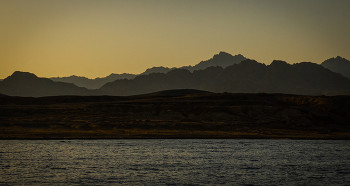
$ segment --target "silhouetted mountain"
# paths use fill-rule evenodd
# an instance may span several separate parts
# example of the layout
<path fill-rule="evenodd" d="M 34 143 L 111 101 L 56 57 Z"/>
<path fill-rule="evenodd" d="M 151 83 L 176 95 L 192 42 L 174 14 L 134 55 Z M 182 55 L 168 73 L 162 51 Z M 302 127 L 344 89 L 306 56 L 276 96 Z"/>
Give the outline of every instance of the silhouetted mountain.
<path fill-rule="evenodd" d="M 201 61 L 201 62 L 194 66 L 185 66 L 177 68 L 173 67 L 174 68 L 162 67 L 153 67 L 148 69 L 144 72 L 139 75 L 147 75 L 153 73 L 166 73 L 175 69 L 184 69 L 188 70 L 192 72 L 196 70 L 201 70 L 205 69 L 209 67 L 215 67 L 217 66 L 225 68 L 231 65 L 240 63 L 242 61 L 246 59 L 243 55 L 240 54 L 233 56 L 231 54 L 224 52 L 221 51 L 219 54 L 215 54 L 211 59 L 205 61 Z"/>
<path fill-rule="evenodd" d="M 148 69 L 144 72 L 139 75 L 147 75 L 153 73 L 166 73 L 172 70 L 173 70 L 177 68 L 170 68 L 161 66 L 159 67 L 153 67 Z"/>
<path fill-rule="evenodd" d="M 6 97 L 8 95 L 2 94 L 0 92 L 0 97 Z"/>
<path fill-rule="evenodd" d="M 348 78 L 350 78 L 350 61 L 346 59 L 339 56 L 335 57 L 337 58 L 331 58 L 324 61 L 321 65 L 331 70 L 331 71 L 339 73 Z"/>
<path fill-rule="evenodd" d="M 39 78 L 35 75 L 31 73 L 26 72 L 22 72 L 16 71 L 10 76 L 3 80 L 0 84 L 0 92 L 8 95 L 15 96 L 41 97 L 42 96 L 66 95 L 89 95 L 88 89 L 79 87 L 73 84 L 61 82 L 55 82 L 49 79 L 45 78 Z"/>
<path fill-rule="evenodd" d="M 103 85 L 109 82 L 111 82 L 120 79 L 132 79 L 137 76 L 133 74 L 122 73 L 124 74 L 110 74 L 109 76 L 102 78 L 89 79 L 89 78 L 77 76 L 61 77 L 59 77 L 49 78 L 54 81 L 61 82 L 72 83 L 80 87 L 84 87 L 90 89 L 97 89 L 101 87 Z"/>
<path fill-rule="evenodd" d="M 198 64 L 194 66 L 188 66 L 180 67 L 186 69 L 192 72 L 195 70 L 201 70 L 205 69 L 209 67 L 215 67 L 217 66 L 225 68 L 234 64 L 237 64 L 247 59 L 242 55 L 240 54 L 233 56 L 231 54 L 224 52 L 221 51 L 220 53 L 213 56 L 214 57 L 210 59 L 205 61 L 202 61 Z"/>
<path fill-rule="evenodd" d="M 185 66 L 178 68 L 172 67 L 174 68 L 162 67 L 164 66 L 157 67 L 153 67 L 148 69 L 144 72 L 139 75 L 146 75 L 154 73 L 166 73 L 173 70 L 178 69 L 186 69 L 192 72 L 195 70 L 202 70 L 209 67 L 214 67 L 219 66 L 224 68 L 231 65 L 236 64 L 246 59 L 245 57 L 240 54 L 233 56 L 225 52 L 221 52 L 215 55 L 211 59 L 201 62 L 194 66 Z M 72 83 L 80 87 L 84 87 L 90 89 L 98 89 L 108 82 L 112 82 L 116 80 L 123 79 L 133 79 L 138 75 L 125 73 L 123 74 L 112 74 L 106 77 L 102 78 L 91 79 L 84 77 L 77 76 L 61 77 L 54 77 L 49 79 L 54 81 L 61 82 Z"/>
<path fill-rule="evenodd" d="M 133 95 L 142 94 L 164 90 L 175 89 L 195 89 L 216 92 L 230 92 L 235 93 L 239 92 L 246 93 L 257 93 L 261 92 L 270 93 L 285 93 L 292 94 L 315 95 L 328 94 L 326 95 L 343 94 L 350 94 L 350 80 L 317 64 L 306 62 L 291 65 L 282 61 L 275 61 L 267 66 L 256 61 L 252 60 L 245 60 L 238 64 L 232 65 L 226 68 L 218 67 L 212 67 L 202 70 L 198 70 L 191 73 L 188 69 L 178 69 L 172 70 L 167 73 L 156 73 L 139 76 L 132 80 L 118 80 L 104 85 L 100 90 L 106 94 L 113 95 Z"/>
<path fill-rule="evenodd" d="M 242 55 L 233 56 L 224 52 L 220 52 L 211 59 L 202 62 L 197 65 L 179 68 L 155 67 L 147 70 L 141 75 L 137 76 L 130 74 L 112 74 L 104 78 L 89 79 L 82 77 L 73 76 L 65 78 L 58 78 L 62 81 L 73 82 L 82 86 L 94 88 L 104 84 L 100 89 L 90 90 L 69 83 L 57 82 L 44 78 L 39 78 L 32 73 L 17 72 L 0 82 L 0 92 L 12 96 L 43 96 L 66 95 L 137 95 L 166 90 L 179 89 L 193 89 L 205 91 L 216 92 L 247 93 L 280 93 L 310 95 L 335 95 L 350 94 L 350 79 L 314 63 L 304 62 L 291 65 L 283 61 L 275 60 L 269 66 L 249 59 L 239 62 L 240 60 L 245 59 Z M 349 64 L 343 58 L 337 57 L 324 62 L 325 65 L 339 63 Z M 343 61 L 341 62 L 331 62 L 333 61 Z"/>

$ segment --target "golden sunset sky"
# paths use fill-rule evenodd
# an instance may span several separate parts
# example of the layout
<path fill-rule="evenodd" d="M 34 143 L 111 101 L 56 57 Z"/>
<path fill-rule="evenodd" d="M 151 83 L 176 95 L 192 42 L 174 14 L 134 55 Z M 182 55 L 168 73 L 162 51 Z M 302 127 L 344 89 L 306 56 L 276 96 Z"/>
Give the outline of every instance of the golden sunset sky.
<path fill-rule="evenodd" d="M 0 78 L 5 78 L 17 70 L 31 72 L 41 77 L 48 77 L 76 75 L 92 78 L 106 76 L 112 73 L 142 73 L 145 69 L 155 66 L 179 67 L 186 65 L 193 65 L 210 58 L 221 50 L 233 55 L 240 54 L 263 63 L 270 64 L 273 59 L 280 59 L 292 63 L 307 61 L 319 63 L 330 57 L 340 56 L 350 59 L 350 0 L 208 0 L 65 0 L 0 0 Z"/>

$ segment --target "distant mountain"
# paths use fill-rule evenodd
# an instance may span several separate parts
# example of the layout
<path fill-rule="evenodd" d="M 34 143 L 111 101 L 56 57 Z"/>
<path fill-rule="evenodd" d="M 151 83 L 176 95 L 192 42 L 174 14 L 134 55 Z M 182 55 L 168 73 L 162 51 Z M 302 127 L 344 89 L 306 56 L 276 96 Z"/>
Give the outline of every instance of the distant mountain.
<path fill-rule="evenodd" d="M 339 56 L 335 57 L 337 58 L 331 58 L 324 61 L 321 65 L 331 70 L 331 71 L 339 73 L 348 78 L 350 78 L 350 61 L 346 59 Z"/>
<path fill-rule="evenodd" d="M 223 68 L 219 66 L 213 66 L 205 69 L 192 72 L 186 69 L 175 69 L 165 73 L 155 73 L 147 75 L 141 75 L 132 80 L 117 80 L 113 82 L 105 84 L 100 90 L 106 94 L 113 95 L 133 95 L 149 93 L 163 90 L 176 89 L 195 89 L 216 92 L 230 92 L 235 93 L 239 92 L 246 93 L 257 93 L 261 92 L 270 93 L 283 93 L 292 94 L 315 95 L 321 95 L 350 94 L 350 79 L 344 77 L 325 68 L 320 65 L 314 63 L 306 62 L 291 65 L 283 61 L 274 61 L 268 66 L 253 60 L 245 60 L 237 64 Z"/>
<path fill-rule="evenodd" d="M 159 67 L 155 67 L 149 68 L 144 72 L 139 75 L 146 75 L 154 73 L 166 73 L 177 68 L 173 67 L 175 68 L 170 68 L 161 66 Z"/>
<path fill-rule="evenodd" d="M 88 87 L 95 90 L 89 90 L 85 88 L 79 87 L 71 83 L 58 82 L 45 78 L 39 78 L 34 74 L 23 72 L 16 72 L 2 81 L 0 81 L 0 93 L 11 96 L 32 96 L 36 97 L 43 96 L 70 95 L 117 95 L 117 96 L 146 94 L 160 91 L 178 89 L 194 89 L 204 91 L 216 92 L 247 93 L 279 93 L 309 95 L 340 95 L 345 94 L 350 95 L 350 79 L 338 73 L 331 71 L 323 66 L 338 64 L 346 65 L 349 61 L 343 58 L 338 57 L 327 60 L 321 65 L 309 62 L 304 62 L 291 65 L 283 61 L 275 60 L 270 65 L 266 65 L 253 60 L 247 59 L 241 55 L 233 56 L 225 52 L 221 52 L 209 60 L 203 61 L 196 65 L 178 68 L 156 67 L 146 70 L 142 75 L 124 74 L 112 74 L 104 78 L 89 79 L 87 78 L 74 76 L 62 78 L 52 78 L 58 81 L 74 82 L 80 86 Z M 346 69 L 345 65 L 342 70 Z"/>
<path fill-rule="evenodd" d="M 213 56 L 214 57 L 210 59 L 205 61 L 201 61 L 201 62 L 194 66 L 184 66 L 180 68 L 186 69 L 192 72 L 196 70 L 201 70 L 205 69 L 209 67 L 216 67 L 216 66 L 220 67 L 225 68 L 234 64 L 237 64 L 247 59 L 242 55 L 240 54 L 233 56 L 231 54 L 224 52 L 221 51 L 220 53 Z"/>
<path fill-rule="evenodd" d="M 44 96 L 67 95 L 90 95 L 89 91 L 85 88 L 78 87 L 73 84 L 61 82 L 55 82 L 49 79 L 45 78 L 39 78 L 35 75 L 31 73 L 26 72 L 22 72 L 16 71 L 10 76 L 6 78 L 0 82 L 0 91 L 1 93 L 13 96 L 17 96 L 38 97 Z"/>
<path fill-rule="evenodd" d="M 132 79 L 137 76 L 133 74 L 122 73 L 124 74 L 111 74 L 108 76 L 103 78 L 99 78 L 91 79 L 85 77 L 75 76 L 75 75 L 67 77 L 59 77 L 49 78 L 52 80 L 57 82 L 61 82 L 72 83 L 80 87 L 84 87 L 90 89 L 98 89 L 105 84 L 119 79 Z"/>
<path fill-rule="evenodd" d="M 202 70 L 209 67 L 214 66 L 219 66 L 224 68 L 231 65 L 236 64 L 246 59 L 243 55 L 239 54 L 234 56 L 225 52 L 221 52 L 215 55 L 211 59 L 201 62 L 194 66 L 185 66 L 177 68 L 176 67 L 170 68 L 161 66 L 159 67 L 153 67 L 148 69 L 144 72 L 139 75 L 146 75 L 154 73 L 166 73 L 175 69 L 186 69 L 192 72 L 196 70 Z M 90 89 L 98 89 L 108 82 L 112 82 L 116 80 L 123 79 L 134 79 L 137 75 L 124 73 L 125 74 L 112 74 L 106 77 L 102 78 L 90 79 L 85 77 L 77 76 L 73 75 L 68 77 L 54 77 L 49 79 L 54 81 L 61 82 L 72 83 L 80 87 L 84 87 Z"/>
<path fill-rule="evenodd" d="M 242 61 L 246 59 L 243 55 L 240 54 L 233 56 L 231 54 L 224 52 L 221 51 L 219 54 L 215 54 L 211 59 L 205 61 L 201 61 L 201 62 L 194 66 L 185 66 L 177 68 L 173 67 L 174 68 L 162 67 L 153 67 L 148 69 L 144 72 L 139 75 L 147 75 L 153 73 L 166 73 L 172 70 L 177 69 L 186 69 L 192 72 L 196 70 L 201 70 L 205 69 L 209 67 L 216 67 L 216 66 L 225 68 L 231 65 L 240 63 Z"/>

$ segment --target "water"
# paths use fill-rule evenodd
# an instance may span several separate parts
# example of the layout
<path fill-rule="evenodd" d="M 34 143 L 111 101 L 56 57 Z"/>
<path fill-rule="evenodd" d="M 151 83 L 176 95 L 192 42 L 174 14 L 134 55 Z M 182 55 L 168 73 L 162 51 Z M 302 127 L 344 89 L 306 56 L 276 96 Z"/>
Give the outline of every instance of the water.
<path fill-rule="evenodd" d="M 154 140 L 44 140 L 0 141 L 0 184 L 19 185 L 114 185 L 120 184 L 137 185 L 247 185 L 350 185 L 350 141 L 278 140 Z"/>

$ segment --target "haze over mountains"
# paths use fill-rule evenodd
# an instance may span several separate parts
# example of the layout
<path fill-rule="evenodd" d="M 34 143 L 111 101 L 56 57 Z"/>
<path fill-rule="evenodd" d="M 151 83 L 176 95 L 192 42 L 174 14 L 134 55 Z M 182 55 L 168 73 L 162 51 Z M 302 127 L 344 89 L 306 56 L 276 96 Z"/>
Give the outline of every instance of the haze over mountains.
<path fill-rule="evenodd" d="M 156 67 L 148 69 L 143 73 L 139 75 L 127 74 L 112 74 L 104 78 L 89 79 L 75 76 L 59 78 L 51 78 L 52 80 L 45 78 L 39 78 L 32 73 L 17 72 L 0 82 L 0 93 L 15 96 L 32 96 L 36 97 L 43 96 L 66 95 L 131 95 L 144 94 L 163 90 L 176 89 L 195 89 L 216 92 L 249 93 L 278 93 L 312 95 L 331 95 L 350 94 L 350 80 L 347 75 L 349 71 L 349 61 L 340 57 L 328 59 L 321 65 L 308 62 L 304 62 L 291 65 L 283 61 L 274 60 L 270 65 L 263 64 L 254 60 L 248 59 L 241 55 L 237 55 L 233 56 L 225 52 L 221 52 L 208 60 L 201 62 L 194 66 L 186 66 L 178 68 Z M 88 88 L 97 90 L 88 90 Z"/>

